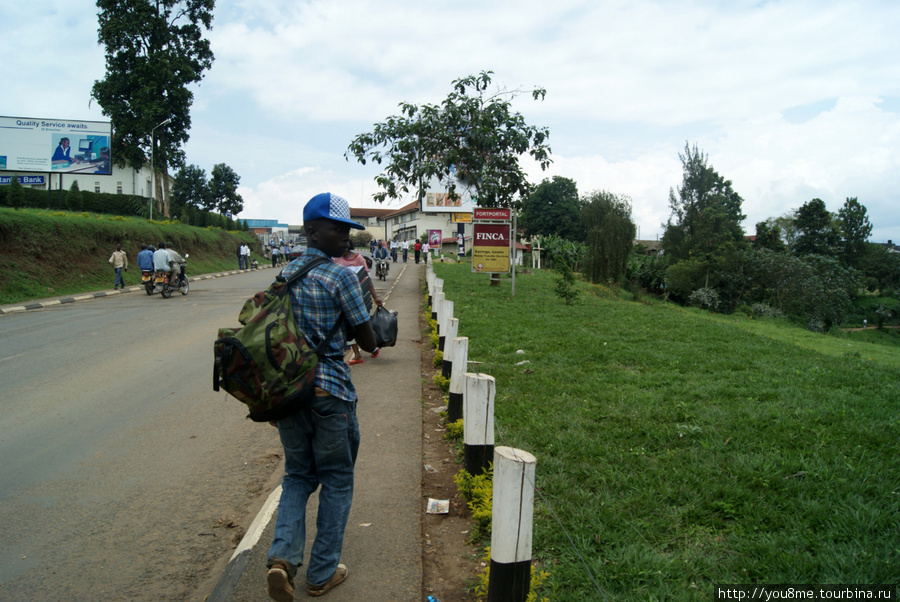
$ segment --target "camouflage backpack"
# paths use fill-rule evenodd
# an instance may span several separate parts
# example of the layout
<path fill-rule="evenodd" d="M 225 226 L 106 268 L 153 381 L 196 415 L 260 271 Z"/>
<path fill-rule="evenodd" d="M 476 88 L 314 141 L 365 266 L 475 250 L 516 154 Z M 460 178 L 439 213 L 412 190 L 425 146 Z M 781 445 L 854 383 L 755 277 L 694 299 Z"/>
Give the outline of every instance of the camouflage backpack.
<path fill-rule="evenodd" d="M 326 258 L 318 257 L 310 260 L 296 273 L 286 279 L 279 275 L 271 286 L 246 301 L 239 315 L 239 321 L 244 327 L 219 329 L 218 337 L 214 344 L 213 388 L 216 392 L 221 388 L 248 406 L 250 419 L 257 422 L 278 420 L 299 411 L 315 397 L 315 368 L 321 351 L 334 335 L 341 322 L 340 318 L 325 339 L 313 350 L 296 324 L 289 291 L 292 285 L 317 265 L 328 262 Z"/>

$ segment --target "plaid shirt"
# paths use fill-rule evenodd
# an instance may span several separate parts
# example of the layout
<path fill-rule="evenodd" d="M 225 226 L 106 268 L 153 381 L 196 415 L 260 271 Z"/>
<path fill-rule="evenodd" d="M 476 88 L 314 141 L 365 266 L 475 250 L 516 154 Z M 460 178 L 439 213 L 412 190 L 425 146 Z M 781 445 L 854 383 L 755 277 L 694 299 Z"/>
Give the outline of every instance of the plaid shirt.
<path fill-rule="evenodd" d="M 357 276 L 349 269 L 330 262 L 315 267 L 291 289 L 292 306 L 298 326 L 306 335 L 308 343 L 314 347 L 327 336 L 342 313 L 351 326 L 356 327 L 368 321 L 369 317 L 364 304 Z M 340 326 L 321 354 L 316 369 L 316 385 L 334 396 L 347 401 L 356 401 L 357 396 L 350 377 L 350 368 L 343 360 L 347 337 L 344 329 Z M 281 275 L 286 278 L 297 271 L 314 255 L 327 256 L 316 249 L 308 248 L 303 254 L 284 268 Z"/>

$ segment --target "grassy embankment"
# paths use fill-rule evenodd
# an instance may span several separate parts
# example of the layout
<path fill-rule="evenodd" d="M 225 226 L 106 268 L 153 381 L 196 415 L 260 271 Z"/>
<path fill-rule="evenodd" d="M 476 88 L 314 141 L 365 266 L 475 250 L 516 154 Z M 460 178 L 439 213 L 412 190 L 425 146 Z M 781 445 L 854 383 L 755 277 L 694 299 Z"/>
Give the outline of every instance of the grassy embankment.
<path fill-rule="evenodd" d="M 117 242 L 121 242 L 129 260 L 129 271 L 124 274 L 127 286 L 140 283 L 140 272 L 137 268 L 136 257 L 142 243 L 155 246 L 161 241 L 171 242 L 180 254 L 189 254 L 188 275 L 237 269 L 236 248 L 244 240 L 250 245 L 254 257 L 262 261 L 256 237 L 248 233 L 194 227 L 181 224 L 126 217 L 62 211 L 0 208 L 0 304 L 16 303 L 29 300 L 113 288 L 114 272 L 108 261 Z"/>
<path fill-rule="evenodd" d="M 518 276 L 513 299 L 508 282 L 489 288 L 486 276 L 473 275 L 468 265 L 435 264 L 447 298 L 453 301 L 460 334 L 469 338 L 470 369 L 495 376 L 497 443 L 523 449 L 537 456 L 534 554 L 552 574 L 544 588 L 553 600 L 600 600 L 594 579 L 610 600 L 709 600 L 714 584 L 898 583 L 900 574 L 900 338 L 895 331 L 848 332 L 839 337 L 813 334 L 784 322 L 715 315 L 662 303 L 636 303 L 608 288 L 577 284 L 581 293 L 574 306 L 567 306 L 552 293 L 557 276 L 550 271 Z M 576 545 L 573 549 L 554 513 Z"/>

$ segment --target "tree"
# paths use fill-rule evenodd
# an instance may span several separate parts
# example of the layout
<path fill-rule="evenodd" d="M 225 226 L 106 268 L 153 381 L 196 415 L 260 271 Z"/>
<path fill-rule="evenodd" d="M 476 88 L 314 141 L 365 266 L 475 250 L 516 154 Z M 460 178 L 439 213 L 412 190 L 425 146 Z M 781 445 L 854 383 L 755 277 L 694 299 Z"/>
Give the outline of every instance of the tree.
<path fill-rule="evenodd" d="M 10 181 L 9 188 L 7 192 L 7 204 L 15 210 L 25 205 L 25 192 L 23 187 L 19 181 L 17 176 L 13 175 Z"/>
<path fill-rule="evenodd" d="M 98 42 L 105 47 L 106 74 L 104 79 L 94 82 L 91 96 L 98 101 L 105 115 L 111 118 L 115 133 L 113 159 L 117 165 L 141 169 L 147 161 L 147 152 L 152 153 L 154 168 L 163 174 L 167 174 L 169 165 L 182 165 L 184 157 L 182 146 L 188 139 L 191 122 L 189 112 L 194 93 L 187 87 L 200 81 L 213 62 L 210 42 L 202 37 L 204 30 L 211 29 L 215 0 L 97 0 L 99 26 Z M 163 212 L 169 218 L 168 194 L 155 195 L 163 200 Z M 156 182 L 167 182 L 167 178 L 156 176 Z M 168 118 L 169 124 L 160 127 Z"/>
<path fill-rule="evenodd" d="M 866 207 L 859 203 L 856 197 L 848 197 L 843 206 L 838 212 L 839 228 L 842 236 L 841 255 L 845 264 L 858 269 L 865 258 L 867 241 L 872 231 L 872 225 L 868 220 Z"/>
<path fill-rule="evenodd" d="M 173 212 L 186 207 L 204 208 L 211 204 L 211 194 L 205 170 L 195 165 L 188 165 L 180 169 L 176 175 L 172 190 L 171 206 Z"/>
<path fill-rule="evenodd" d="M 551 180 L 545 179 L 523 200 L 522 215 L 518 224 L 525 229 L 529 236 L 544 235 L 555 235 L 572 240 L 584 240 L 584 231 L 580 222 L 580 214 L 583 203 L 579 200 L 576 182 L 564 177 L 554 176 Z"/>
<path fill-rule="evenodd" d="M 795 219 L 798 235 L 793 250 L 798 255 L 835 255 L 839 241 L 839 234 L 835 226 L 833 216 L 826 208 L 825 204 L 821 199 L 815 198 L 800 207 L 796 212 Z"/>
<path fill-rule="evenodd" d="M 753 245 L 754 249 L 767 249 L 776 252 L 781 252 L 785 250 L 785 244 L 782 240 L 781 229 L 778 224 L 769 220 L 756 223 L 756 236 Z"/>
<path fill-rule="evenodd" d="M 65 196 L 65 203 L 68 210 L 74 212 L 82 211 L 84 205 L 83 196 L 80 190 L 77 179 L 73 181 Z"/>
<path fill-rule="evenodd" d="M 470 189 L 478 205 L 485 207 L 512 206 L 516 196 L 524 198 L 530 191 L 530 185 L 519 164 L 520 157 L 527 153 L 545 169 L 549 166 L 548 130 L 527 125 L 521 114 L 512 112 L 510 103 L 521 91 L 501 91 L 488 95 L 492 72 L 484 71 L 479 74 L 455 80 L 452 85 L 453 90 L 440 105 L 400 103 L 401 115 L 389 117 L 385 122 L 376 124 L 373 131 L 355 136 L 344 157 L 353 157 L 364 165 L 370 160 L 386 167 L 375 179 L 381 190 L 373 196 L 376 201 L 399 198 L 413 189 L 421 200 L 430 181 L 435 178 L 446 185 L 452 198 L 458 198 L 457 183 Z M 543 99 L 546 93 L 541 87 L 530 91 L 533 99 Z"/>
<path fill-rule="evenodd" d="M 636 227 L 631 218 L 631 200 L 626 196 L 620 196 L 604 191 L 598 191 L 591 194 L 586 200 L 581 212 L 581 220 L 585 231 L 588 250 L 585 272 L 592 283 L 610 281 L 620 283 L 625 275 L 636 231 Z"/>
<path fill-rule="evenodd" d="M 209 210 L 216 209 L 222 214 L 237 214 L 243 210 L 243 199 L 236 191 L 240 181 L 240 176 L 224 163 L 213 166 L 209 183 Z"/>
<path fill-rule="evenodd" d="M 686 142 L 684 154 L 678 154 L 683 166 L 683 181 L 676 198 L 675 190 L 670 190 L 669 201 L 672 213 L 665 227 L 663 245 L 666 253 L 678 260 L 692 258 L 705 261 L 709 261 L 722 252 L 725 247 L 738 248 L 744 246 L 744 233 L 739 223 L 746 218 L 741 212 L 742 198 L 733 190 L 731 181 L 725 180 L 707 163 L 707 157 L 699 151 L 696 145 L 691 149 Z"/>

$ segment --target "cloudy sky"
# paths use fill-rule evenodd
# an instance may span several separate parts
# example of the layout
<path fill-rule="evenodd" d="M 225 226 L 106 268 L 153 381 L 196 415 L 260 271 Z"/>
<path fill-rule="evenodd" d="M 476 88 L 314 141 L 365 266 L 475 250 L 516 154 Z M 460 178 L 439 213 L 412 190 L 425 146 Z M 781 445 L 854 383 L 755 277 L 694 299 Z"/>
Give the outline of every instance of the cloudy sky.
<path fill-rule="evenodd" d="M 758 221 L 784 214 L 817 196 L 834 212 L 852 195 L 868 208 L 874 241 L 900 240 L 900 5 L 896 0 L 610 0 L 420 1 L 407 0 L 218 0 L 210 39 L 217 58 L 195 93 L 187 161 L 209 172 L 215 163 L 226 163 L 240 175 L 245 218 L 273 218 L 299 224 L 303 202 L 325 189 L 345 196 L 353 206 L 372 206 L 376 168 L 346 161 L 343 156 L 352 138 L 398 112 L 398 102 L 439 103 L 449 93 L 452 80 L 491 69 L 495 83 L 508 89 L 543 87 L 548 91 L 543 103 L 521 95 L 513 104 L 529 124 L 549 128 L 554 163 L 546 173 L 526 161 L 533 182 L 556 175 L 573 179 L 582 195 L 599 189 L 630 196 L 641 238 L 656 239 L 669 215 L 668 192 L 681 183 L 680 153 L 688 142 L 707 154 L 710 163 L 744 199 L 745 230 L 752 234 Z M 0 28 L 0 115 L 104 121 L 100 108 L 89 100 L 91 84 L 104 76 L 103 48 L 97 45 L 96 7 L 91 3 L 36 0 L 5 6 Z"/>

